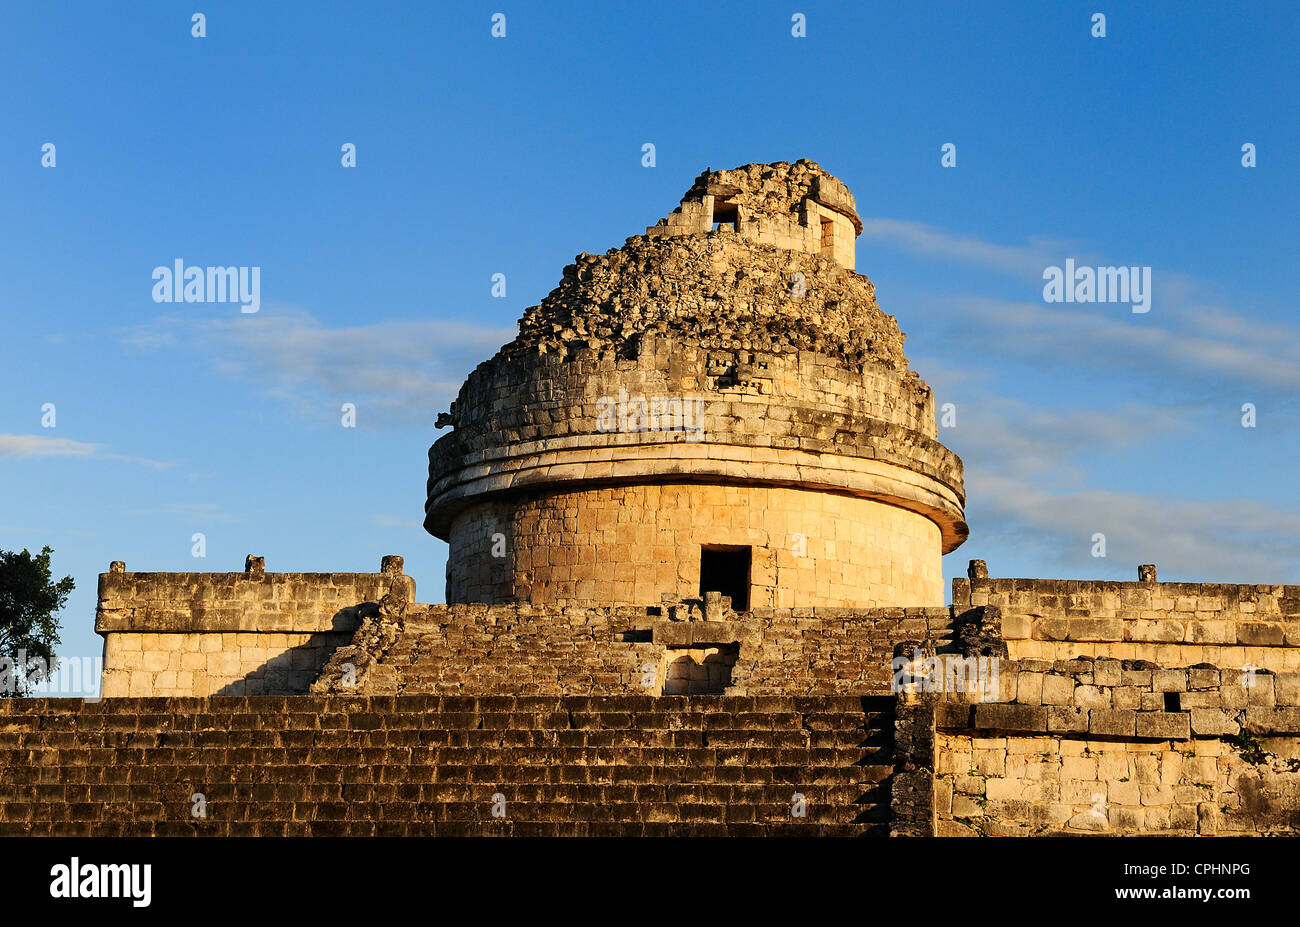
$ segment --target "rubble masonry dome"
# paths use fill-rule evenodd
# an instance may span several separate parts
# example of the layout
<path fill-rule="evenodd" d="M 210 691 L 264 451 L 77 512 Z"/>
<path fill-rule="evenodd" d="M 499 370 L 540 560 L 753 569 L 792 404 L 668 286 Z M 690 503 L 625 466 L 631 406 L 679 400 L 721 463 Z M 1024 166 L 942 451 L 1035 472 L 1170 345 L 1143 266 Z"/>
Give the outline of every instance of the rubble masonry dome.
<path fill-rule="evenodd" d="M 543 302 L 524 311 L 518 337 L 470 374 L 445 421 L 454 427 L 431 447 L 425 527 L 450 543 L 447 601 L 652 604 L 663 594 L 697 594 L 702 547 L 748 548 L 754 605 L 942 605 L 941 555 L 966 539 L 961 462 L 937 441 L 932 393 L 907 364 L 897 322 L 879 309 L 871 281 L 853 271 L 853 241 L 862 226 L 849 190 L 811 161 L 704 172 L 668 218 L 602 255 L 580 254 Z"/>

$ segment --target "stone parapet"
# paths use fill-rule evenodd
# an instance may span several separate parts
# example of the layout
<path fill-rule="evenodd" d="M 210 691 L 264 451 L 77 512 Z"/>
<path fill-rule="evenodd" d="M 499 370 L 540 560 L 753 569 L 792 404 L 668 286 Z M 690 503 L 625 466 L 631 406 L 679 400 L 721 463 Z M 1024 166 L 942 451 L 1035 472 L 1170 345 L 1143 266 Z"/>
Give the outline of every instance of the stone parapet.
<path fill-rule="evenodd" d="M 1013 657 L 1055 660 L 1078 656 L 1149 660 L 1166 666 L 1208 663 L 1220 666 L 1264 668 L 1279 672 L 1300 670 L 1300 586 L 1157 582 L 1153 565 L 1143 565 L 1146 578 L 1135 582 L 1001 578 L 956 579 L 952 585 L 955 605 L 997 607 L 1003 615 L 1003 635 Z"/>
<path fill-rule="evenodd" d="M 672 214 L 646 230 L 649 237 L 672 237 L 705 234 L 716 228 L 777 248 L 827 255 L 850 271 L 855 265 L 855 239 L 863 229 L 852 194 L 842 182 L 825 172 L 813 161 L 803 160 L 793 163 L 753 164 L 731 170 L 707 171 L 700 175 Z"/>
<path fill-rule="evenodd" d="M 304 693 L 334 650 L 351 638 L 365 614 L 387 604 L 414 602 L 415 580 L 402 574 L 401 558 L 386 557 L 379 573 L 266 573 L 264 559 L 250 555 L 243 573 L 128 573 L 120 561 L 100 577 L 95 628 L 104 639 L 103 696 L 156 695 L 205 696 Z"/>

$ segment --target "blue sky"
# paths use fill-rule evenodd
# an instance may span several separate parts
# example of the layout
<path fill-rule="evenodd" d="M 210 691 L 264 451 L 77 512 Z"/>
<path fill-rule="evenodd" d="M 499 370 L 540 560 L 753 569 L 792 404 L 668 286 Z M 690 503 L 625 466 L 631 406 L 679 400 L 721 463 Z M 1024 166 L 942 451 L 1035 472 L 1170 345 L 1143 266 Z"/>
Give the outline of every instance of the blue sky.
<path fill-rule="evenodd" d="M 944 560 L 949 577 L 983 557 L 994 575 L 1135 579 L 1137 562 L 1157 562 L 1162 579 L 1300 583 L 1300 500 L 1295 489 L 1300 342 L 1295 300 L 1298 7 L 1294 4 L 798 3 L 644 4 L 337 5 L 8 3 L 0 11 L 0 359 L 0 549 L 55 547 L 54 566 L 78 581 L 64 616 L 64 654 L 98 654 L 93 627 L 96 575 L 118 558 L 132 570 L 240 570 L 246 553 L 265 554 L 269 570 L 373 571 L 383 553 L 402 553 L 425 601 L 441 601 L 445 548 L 419 528 L 433 422 L 467 372 L 512 336 L 516 319 L 550 290 L 576 253 L 614 248 L 670 211 L 701 169 L 810 157 L 852 189 L 865 224 L 857 264 L 906 333 L 911 364 L 958 416 L 939 436 L 966 461 L 971 541 Z M 1141 316 L 1117 304 L 1045 304 L 1041 271 L 1065 261 L 1152 267 L 1152 311 Z M 260 266 L 262 308 L 152 302 L 152 270 L 180 257 L 189 264 Z M 357 428 L 340 427 L 341 403 L 357 404 Z M 1107 13 L 1107 37 L 1089 35 L 1094 11 Z M 940 167 L 940 145 L 957 145 L 957 167 Z M 1258 427 L 1240 427 L 1244 402 L 1256 403 Z M 792 13 L 807 15 L 807 37 L 790 36 Z M 490 277 L 506 273 L 507 297 L 492 299 Z M 190 36 L 194 10 L 206 14 L 207 37 Z M 495 11 L 506 13 L 506 38 L 488 34 Z M 342 168 L 340 146 L 356 144 L 357 168 Z M 206 534 L 207 558 L 191 557 L 193 533 Z M 1107 535 L 1107 557 L 1090 556 L 1095 532 Z M 40 166 L 44 143 L 56 144 L 56 167 Z M 1245 142 L 1256 145 L 1258 167 L 1241 166 Z M 55 404 L 56 427 L 41 427 L 43 404 Z M 645 142 L 656 145 L 656 167 L 640 165 Z"/>

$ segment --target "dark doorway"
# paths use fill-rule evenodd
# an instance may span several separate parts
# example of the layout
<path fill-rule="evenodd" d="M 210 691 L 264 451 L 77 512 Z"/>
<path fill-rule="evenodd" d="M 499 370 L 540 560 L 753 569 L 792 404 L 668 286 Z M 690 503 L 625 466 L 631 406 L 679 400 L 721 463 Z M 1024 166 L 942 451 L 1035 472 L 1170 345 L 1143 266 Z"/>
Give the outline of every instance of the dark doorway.
<path fill-rule="evenodd" d="M 721 225 L 730 225 L 733 231 L 738 231 L 738 209 L 735 204 L 724 202 L 715 202 L 713 217 L 713 227 L 716 231 Z"/>
<path fill-rule="evenodd" d="M 700 575 L 700 595 L 713 591 L 730 598 L 732 610 L 739 611 L 748 611 L 749 601 L 751 559 L 751 546 L 740 546 L 711 545 L 702 547 Z"/>
<path fill-rule="evenodd" d="M 683 651 L 675 648 L 667 650 L 668 661 L 663 691 L 663 695 L 722 695 L 731 684 L 733 670 L 739 654 L 739 643 L 710 645 Z"/>

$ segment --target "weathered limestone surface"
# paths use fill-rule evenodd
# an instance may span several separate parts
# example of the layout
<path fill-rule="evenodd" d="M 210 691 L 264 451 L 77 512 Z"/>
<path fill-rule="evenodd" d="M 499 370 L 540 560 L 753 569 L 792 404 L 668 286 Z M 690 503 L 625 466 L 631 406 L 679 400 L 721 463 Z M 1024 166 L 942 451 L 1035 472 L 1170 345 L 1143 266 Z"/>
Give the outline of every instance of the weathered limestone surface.
<path fill-rule="evenodd" d="M 383 603 L 415 601 L 415 580 L 403 575 L 401 557 L 385 557 L 379 573 L 265 573 L 263 558 L 250 556 L 244 573 L 130 573 L 118 561 L 108 573 L 100 574 L 96 629 L 104 638 L 103 696 L 285 695 L 305 692 L 336 648 L 350 641 L 363 616 Z"/>
<path fill-rule="evenodd" d="M 932 394 L 904 358 L 904 337 L 855 266 L 854 241 L 862 226 L 851 193 L 812 161 L 704 172 L 668 217 L 604 255 L 581 254 L 547 298 L 524 312 L 517 337 L 472 372 L 437 427 L 454 426 L 430 448 L 425 528 L 448 542 L 447 605 L 420 605 L 399 557 L 384 557 L 378 574 L 266 574 L 263 558 L 250 556 L 242 573 L 128 573 L 118 561 L 101 577 L 96 629 L 105 637 L 104 701 L 0 699 L 0 834 L 1046 834 L 1300 834 L 1300 586 L 1159 583 L 1154 564 L 1140 565 L 1138 583 L 993 578 L 977 559 L 945 605 L 939 558 L 966 540 L 962 462 L 938 442 Z M 207 797 L 208 818 L 191 817 L 193 793 Z"/>
<path fill-rule="evenodd" d="M 1300 672 L 1300 586 L 1157 582 L 1151 566 L 1150 580 L 1134 582 L 987 578 L 953 580 L 953 602 L 959 606 L 998 608 L 1002 614 L 1003 632 L 1012 657 L 1050 660 L 1084 656 L 1142 659 L 1169 666 L 1208 663 L 1225 667 L 1258 667 L 1280 672 Z"/>
<path fill-rule="evenodd" d="M 892 699 L 833 698 L 465 697 L 311 698 L 112 699 L 88 705 L 74 699 L 0 699 L 0 835 L 125 836 L 182 835 L 265 836 L 479 835 L 483 836 L 798 835 L 888 835 L 894 755 Z M 203 817 L 193 816 L 196 794 L 203 796 Z"/>
<path fill-rule="evenodd" d="M 1300 834 L 1300 674 L 1222 669 L 1207 665 L 1166 669 L 1145 661 L 1081 658 L 1066 661 L 1006 660 L 1000 667 L 998 700 L 990 703 L 959 693 L 944 693 L 937 701 L 936 724 L 940 734 L 935 784 L 937 833 L 952 835 L 1034 835 L 1050 833 Z"/>
<path fill-rule="evenodd" d="M 107 697 L 130 696 L 284 695 L 305 693 L 335 650 L 350 640 L 353 634 L 344 631 L 304 633 L 225 632 L 166 633 L 106 632 L 101 695 Z"/>
<path fill-rule="evenodd" d="M 855 265 L 855 239 L 862 229 L 853 196 L 840 181 L 821 170 L 815 162 L 803 160 L 794 163 L 750 164 L 737 169 L 703 172 L 683 198 L 680 206 L 668 217 L 646 231 L 650 237 L 673 237 L 711 231 L 716 224 L 745 238 L 785 249 L 824 254 L 851 270 Z"/>
<path fill-rule="evenodd" d="M 895 752 L 895 766 L 892 784 L 891 836 L 914 837 L 934 836 L 937 830 L 936 781 L 935 773 L 939 760 L 935 723 L 936 719 L 935 700 L 931 695 L 899 697 L 896 702 L 894 716 Z"/>
<path fill-rule="evenodd" d="M 312 688 L 317 693 L 381 695 L 600 695 L 605 694 L 662 695 L 676 668 L 703 665 L 707 652 L 726 653 L 729 669 L 722 686 L 704 679 L 694 692 L 735 695 L 888 695 L 892 690 L 891 662 L 896 645 L 907 643 L 932 651 L 950 648 L 952 618 L 947 608 L 869 609 L 760 609 L 718 620 L 702 620 L 695 605 L 692 620 L 683 620 L 687 606 L 539 609 L 523 606 L 417 606 L 401 622 L 367 621 L 351 644 L 339 649 Z"/>
<path fill-rule="evenodd" d="M 1270 738 L 1265 745 L 1278 753 L 1259 763 L 1250 762 L 1236 745 L 1219 738 L 1192 742 L 1103 740 L 1046 734 L 1035 736 L 987 733 L 974 736 L 941 732 L 938 746 L 939 768 L 935 780 L 937 834 L 955 836 L 1026 836 L 1063 833 L 1106 835 L 1145 834 L 1207 835 L 1300 834 L 1300 776 L 1295 763 L 1300 737 Z"/>
<path fill-rule="evenodd" d="M 878 308 L 872 283 L 852 270 L 851 242 L 860 228 L 851 194 L 815 164 L 801 161 L 705 173 L 669 220 L 602 256 L 580 255 L 551 294 L 523 314 L 519 336 L 471 374 L 443 423 L 454 427 L 431 447 L 425 528 L 450 544 L 448 600 L 560 604 L 628 604 L 686 592 L 702 544 L 721 543 L 708 536 L 727 522 L 689 517 L 697 504 L 748 508 L 756 560 L 767 562 L 805 543 L 819 547 L 818 579 L 789 587 L 757 583 L 761 604 L 941 605 L 940 555 L 962 543 L 967 533 L 960 461 L 937 441 L 932 393 L 908 367 L 897 322 Z M 870 535 L 897 533 L 899 546 L 886 558 L 865 538 L 855 544 L 839 524 L 818 524 L 805 513 L 824 510 L 816 496 L 844 498 L 826 507 Z M 631 568 L 618 524 L 656 532 L 652 547 L 675 552 Z M 557 561 L 538 544 L 536 523 L 572 516 L 577 523 Z M 519 532 L 497 563 L 487 562 L 487 541 Z M 621 519 L 608 492 L 636 488 Z M 621 591 L 585 576 L 597 564 Z M 797 525 L 762 518 L 769 505 Z M 673 497 L 658 490 L 685 483 L 694 487 Z M 838 571 L 858 574 L 849 583 L 835 577 Z"/>
<path fill-rule="evenodd" d="M 514 502 L 482 502 L 456 517 L 449 542 L 461 554 L 448 563 L 448 601 L 493 603 L 526 602 L 536 605 L 641 604 L 656 602 L 665 593 L 687 597 L 699 594 L 701 543 L 749 546 L 754 552 L 749 581 L 751 605 L 758 607 L 830 606 L 834 607 L 943 606 L 944 600 L 939 528 L 925 516 L 892 505 L 861 498 L 795 488 L 683 483 L 639 485 L 557 492 Z"/>

